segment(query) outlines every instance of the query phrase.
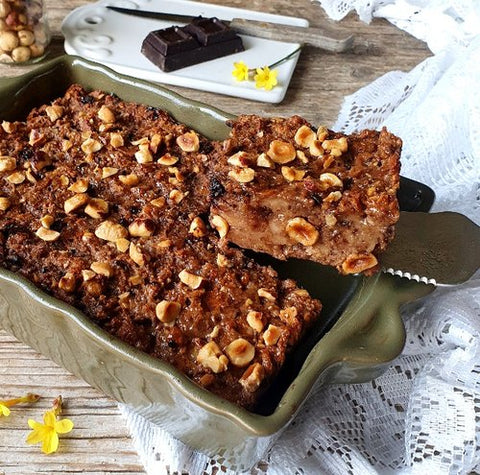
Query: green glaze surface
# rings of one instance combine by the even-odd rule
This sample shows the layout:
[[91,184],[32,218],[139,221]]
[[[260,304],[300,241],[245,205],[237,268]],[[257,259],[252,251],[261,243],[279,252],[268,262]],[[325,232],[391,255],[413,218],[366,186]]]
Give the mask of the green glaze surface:
[[[21,277],[0,268],[0,326],[57,363],[119,401],[130,404],[151,421],[159,425],[187,444],[210,455],[222,454],[228,466],[235,470],[246,470],[254,464],[291,420],[314,388],[324,384],[361,382],[377,377],[402,350],[405,336],[403,324],[399,314],[399,305],[430,293],[433,287],[381,274],[371,277],[341,277],[333,270],[309,263],[294,261],[285,263],[271,262],[281,275],[295,278],[325,305],[322,317],[300,350],[292,356],[292,362],[279,377],[278,401],[267,394],[258,413],[249,412],[226,401],[199,387],[172,367],[125,344],[100,329],[79,311],[49,296]],[[104,67],[76,57],[65,56],[39,66],[36,70],[20,77],[0,79],[0,121],[20,119],[32,108],[63,94],[70,84],[78,83],[89,89],[100,89],[117,95],[123,99],[160,107],[168,111],[178,120],[194,128],[211,139],[224,139],[230,131],[224,122],[233,116],[202,104],[188,100],[157,85],[120,75]]]

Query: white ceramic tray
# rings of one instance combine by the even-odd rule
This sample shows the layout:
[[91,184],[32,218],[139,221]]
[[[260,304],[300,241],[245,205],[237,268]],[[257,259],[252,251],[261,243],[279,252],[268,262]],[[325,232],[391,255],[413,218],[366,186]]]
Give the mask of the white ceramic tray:
[[199,15],[229,20],[236,17],[267,21],[296,26],[308,26],[308,21],[304,19],[256,12],[247,10],[182,0],[128,0],[114,1],[103,0],[80,7],[72,11],[63,21],[62,30],[65,37],[65,49],[68,54],[78,55],[103,64],[121,73],[155,82],[187,87],[270,103],[278,103],[283,100],[298,59],[298,53],[278,67],[278,85],[270,91],[256,88],[254,82],[238,82],[232,77],[233,63],[237,61],[243,61],[250,67],[260,67],[270,65],[296,50],[300,44],[275,41],[247,36],[241,36],[246,51],[167,73],[163,72],[142,55],[140,51],[143,39],[151,31],[171,26],[168,21],[156,20],[130,16],[114,12],[104,8],[108,5],[178,14]]

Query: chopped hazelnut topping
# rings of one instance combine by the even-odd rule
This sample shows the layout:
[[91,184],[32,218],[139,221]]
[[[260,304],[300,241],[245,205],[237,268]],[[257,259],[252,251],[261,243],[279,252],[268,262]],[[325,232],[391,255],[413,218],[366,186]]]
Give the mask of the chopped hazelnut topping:
[[199,149],[199,136],[193,131],[191,131],[179,136],[176,140],[177,145],[185,152],[197,152]]
[[256,163],[258,167],[269,168],[275,168],[275,164],[265,153],[261,153],[257,158],[257,162]]
[[346,137],[342,137],[338,139],[326,140],[323,141],[322,146],[324,149],[330,151],[331,155],[338,157],[348,150],[348,143]]
[[16,160],[14,157],[8,156],[0,156],[0,172],[8,171],[12,171],[15,170],[16,166]]
[[111,242],[116,242],[117,239],[122,238],[126,238],[128,235],[128,230],[121,225],[108,220],[103,222],[99,225],[95,231],[95,235],[99,238]]
[[296,153],[295,149],[292,144],[278,140],[273,140],[270,144],[267,154],[275,163],[284,164],[292,161],[296,158]]
[[373,254],[369,253],[367,254],[357,254],[349,255],[342,264],[342,271],[346,274],[354,274],[359,273],[371,268],[375,267],[378,263],[376,258]]
[[48,229],[42,226],[34,233],[39,237],[39,238],[45,241],[54,241],[58,239],[60,235],[60,233],[56,231]]
[[322,185],[325,189],[327,189],[331,187],[343,187],[343,184],[342,180],[332,173],[326,172],[328,173],[323,173],[319,176],[319,180]]
[[213,339],[218,337],[219,333],[219,326],[217,325],[215,325],[213,329],[208,336],[209,337]]
[[63,175],[60,178],[60,184],[64,187],[68,186],[70,181],[68,177],[69,176]]
[[310,295],[307,290],[303,289],[297,289],[293,292],[292,293],[300,297],[305,298],[309,298],[310,296]]
[[40,220],[42,226],[48,229],[50,228],[54,221],[54,217],[50,215],[46,214],[48,215],[44,215]]
[[262,313],[260,312],[251,310],[247,314],[246,320],[250,327],[257,332],[261,332],[264,328],[264,324],[262,318]]
[[172,202],[176,204],[178,204],[184,199],[185,195],[183,192],[177,189],[173,189],[169,194],[169,197]]
[[296,153],[297,158],[304,164],[307,164],[309,160],[308,159],[308,158],[303,151],[299,150],[297,150]]
[[106,123],[110,123],[110,124],[115,122],[115,116],[111,109],[104,105],[102,105],[97,114],[101,121]]
[[139,164],[144,164],[153,162],[153,156],[150,151],[149,149],[149,145],[147,144],[141,144],[139,145],[139,149],[135,154],[135,158]]
[[290,306],[280,310],[279,315],[282,321],[286,322],[288,324],[293,324],[298,314],[298,311],[296,307]]
[[238,182],[243,183],[247,183],[253,181],[255,177],[255,172],[252,168],[246,167],[248,168],[242,168],[231,170],[228,172],[228,176]]
[[130,284],[135,286],[140,285],[143,281],[141,275],[135,274],[129,278],[129,282]]
[[160,241],[156,244],[156,247],[161,249],[170,247],[172,244],[171,240],[167,239]]
[[265,332],[264,331],[263,337],[264,341],[267,346],[271,346],[276,344],[282,333],[282,332],[281,328],[276,326],[272,324],[270,324]]
[[312,156],[316,157],[320,157],[324,155],[324,150],[322,146],[322,142],[319,140],[313,140],[309,147],[309,151]]
[[68,214],[84,205],[88,203],[89,199],[88,195],[84,193],[78,193],[80,194],[76,194],[64,202],[64,209],[67,214]]
[[260,363],[256,362],[249,366],[242,376],[239,381],[246,391],[251,392],[255,392],[259,387],[265,376],[265,371],[263,367]]
[[286,231],[289,237],[294,240],[306,246],[311,246],[315,244],[319,238],[319,234],[315,227],[302,217],[297,217],[288,221],[286,227]]
[[339,201],[342,197],[342,193],[339,191],[332,191],[334,192],[330,192],[324,199],[324,202],[328,202],[327,203]]
[[243,338],[238,338],[230,343],[225,349],[225,352],[233,365],[239,367],[243,367],[250,363],[253,359],[255,355],[255,347],[248,341]]
[[86,282],[94,278],[97,274],[92,270],[88,269],[84,269],[83,271],[82,269],[82,277],[84,282]]
[[86,214],[95,219],[102,219],[108,214],[109,210],[109,203],[104,200],[100,198],[92,198],[87,205],[84,210]]
[[162,165],[169,166],[171,166],[178,162],[178,157],[172,156],[172,155],[168,153],[159,158],[157,162]]
[[259,296],[260,297],[264,298],[270,301],[275,301],[276,299],[276,297],[271,293],[265,289],[264,288],[260,288],[257,292]]
[[329,133],[328,129],[327,127],[322,125],[323,126],[319,126],[317,130],[317,138],[319,141],[323,141],[328,137]]
[[246,152],[242,151],[239,151],[233,155],[228,158],[227,161],[229,164],[240,168],[248,167],[249,165],[249,156]]
[[138,237],[150,237],[154,233],[155,229],[155,225],[153,221],[149,219],[145,219],[139,218],[134,221],[129,225],[128,229],[131,236]]
[[151,139],[150,142],[150,148],[153,153],[156,153],[158,149],[158,148],[161,143],[163,139],[161,135],[159,134],[154,134]]
[[11,203],[9,198],[5,197],[0,197],[0,211],[6,211],[10,207]]
[[119,169],[114,167],[103,167],[102,170],[102,179],[104,179],[114,175],[118,173]]
[[46,137],[42,134],[36,129],[32,129],[29,134],[29,145],[33,146],[38,145],[44,141]]
[[64,152],[68,152],[66,151],[70,150],[73,145],[73,143],[69,140],[66,139],[62,140],[62,151]]
[[120,238],[115,241],[115,245],[116,245],[118,251],[123,253],[127,251],[128,250],[130,245],[130,241],[128,239],[122,238]]
[[302,147],[308,148],[312,142],[316,137],[315,132],[309,127],[305,125],[302,125],[297,131],[294,138],[297,145],[301,146]]
[[166,324],[173,324],[175,320],[178,316],[180,312],[181,308],[180,303],[176,302],[168,301],[164,300],[156,305],[156,315],[158,319],[162,322]]
[[337,222],[337,218],[335,216],[331,215],[326,215],[325,220],[326,225],[330,227],[334,226]]
[[70,293],[74,291],[76,286],[76,279],[74,274],[70,272],[68,272],[59,280],[58,285],[58,287],[62,290],[66,292]]
[[108,278],[112,276],[113,274],[113,267],[107,262],[93,262],[89,268],[97,274],[102,275]]
[[6,180],[12,184],[16,185],[20,184],[24,182],[26,178],[25,174],[21,172],[15,172],[6,177]]
[[80,179],[76,181],[76,182],[69,186],[68,190],[72,191],[76,193],[84,193],[88,190],[89,183],[87,179]]
[[81,148],[84,153],[87,154],[93,153],[99,151],[102,147],[102,143],[97,140],[91,138],[87,138],[81,145]]
[[211,369],[215,373],[219,373],[227,370],[228,364],[228,358],[223,354],[218,346],[214,341],[210,341],[201,348],[198,353],[197,357],[197,361],[205,367]]
[[291,182],[296,181],[300,181],[304,178],[306,171],[293,168],[293,167],[282,166],[281,171],[283,176],[287,181]]
[[199,288],[203,281],[202,277],[195,274],[191,273],[184,269],[178,274],[181,281],[183,283],[189,287],[194,290]]
[[53,105],[51,106],[47,106],[45,110],[45,111],[51,122],[54,122],[63,116],[64,112],[64,108],[61,106],[57,105]]
[[210,218],[210,222],[212,226],[216,229],[219,234],[220,238],[224,238],[227,234],[229,230],[229,225],[227,221],[222,217],[218,215],[212,215]]
[[162,208],[164,207],[166,203],[166,199],[164,197],[160,197],[152,200],[150,202],[152,205],[158,208]]
[[15,128],[13,123],[9,122],[4,120],[1,125],[3,130],[7,133],[9,134],[13,132],[14,132]]
[[222,254],[219,253],[217,256],[216,261],[218,266],[224,268],[230,268],[232,267],[232,263],[231,262],[227,257]]
[[135,141],[131,141],[131,144],[135,146],[139,146],[141,145],[145,146],[146,144],[148,147],[149,143],[149,138],[147,137],[143,137]]
[[128,186],[136,186],[139,182],[139,178],[136,174],[132,173],[131,174],[125,175],[119,175],[118,177],[120,181],[124,184]]
[[204,222],[201,218],[197,216],[192,221],[190,225],[189,232],[191,234],[195,237],[202,237],[206,235],[207,234],[207,230],[206,226]]
[[110,145],[114,148],[118,148],[123,146],[124,145],[124,141],[123,137],[120,133],[112,132],[110,135]]
[[143,266],[145,261],[143,255],[139,249],[138,246],[131,242],[129,248],[129,255],[132,260],[139,266]]

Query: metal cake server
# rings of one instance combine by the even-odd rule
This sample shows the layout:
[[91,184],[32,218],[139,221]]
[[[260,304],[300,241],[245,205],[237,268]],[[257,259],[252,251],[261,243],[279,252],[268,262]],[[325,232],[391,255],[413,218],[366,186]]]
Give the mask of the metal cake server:
[[400,218],[397,224],[395,237],[379,259],[382,269],[386,272],[422,282],[439,286],[446,285],[455,285],[465,282],[480,268],[480,227],[464,215],[453,212],[444,212],[434,213],[402,211]]

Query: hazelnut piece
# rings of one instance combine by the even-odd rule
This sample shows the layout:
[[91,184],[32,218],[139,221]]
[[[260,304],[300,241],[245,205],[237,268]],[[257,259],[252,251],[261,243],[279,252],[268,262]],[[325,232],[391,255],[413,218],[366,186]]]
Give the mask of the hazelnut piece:
[[315,227],[302,217],[296,217],[290,220],[289,220],[286,226],[286,231],[289,237],[297,242],[301,243],[305,246],[311,246],[315,244],[319,238],[319,234]]
[[251,310],[247,314],[246,320],[250,327],[257,332],[261,332],[264,328],[264,324],[262,318],[262,313],[260,312]]
[[0,197],[0,211],[6,211],[10,207],[11,203],[8,197]]
[[214,341],[210,341],[201,348],[198,353],[197,357],[197,361],[205,367],[211,369],[214,373],[218,373],[222,372],[226,370],[228,366],[228,358],[223,354],[218,346]]
[[211,225],[216,229],[219,234],[220,238],[224,238],[227,234],[229,230],[229,225],[227,221],[222,217],[218,215],[212,215],[210,219]]
[[128,228],[130,235],[136,237],[150,237],[154,233],[155,229],[155,225],[153,221],[149,219],[137,219],[131,223]]
[[107,215],[109,211],[109,203],[104,200],[100,198],[92,198],[87,205],[84,210],[87,215],[95,219],[101,219]]
[[233,341],[225,348],[225,352],[229,358],[232,364],[238,367],[243,367],[250,363],[254,357],[255,353],[255,348],[250,342],[243,338],[238,338]]
[[97,114],[101,121],[105,123],[114,123],[115,121],[115,116],[111,109],[104,105],[102,105],[99,110]]
[[87,194],[83,193],[78,193],[80,194],[76,194],[64,202],[64,209],[67,214],[68,214],[86,204],[89,200],[89,198]]
[[203,281],[202,277],[195,274],[191,273],[184,269],[178,274],[181,281],[183,283],[189,287],[194,290],[199,288]]
[[244,168],[239,168],[232,170],[229,171],[228,174],[229,177],[240,183],[247,183],[253,181],[255,177],[255,171],[251,168],[248,167]]
[[194,131],[190,131],[179,136],[176,140],[177,145],[185,152],[197,152],[199,149],[199,137]]
[[315,132],[309,127],[305,125],[302,125],[297,131],[294,138],[297,145],[301,146],[302,147],[308,148],[313,140],[316,138]]
[[207,233],[207,229],[205,224],[203,220],[199,217],[195,217],[192,221],[190,225],[189,232],[191,234],[195,237],[202,237],[206,235]]
[[47,106],[45,110],[45,111],[51,122],[54,122],[63,116],[64,112],[64,108],[61,106],[57,105],[53,105],[51,106]]
[[281,328],[276,326],[272,324],[270,324],[265,332],[264,331],[263,337],[264,341],[267,346],[271,346],[276,344],[282,333],[282,332]]
[[16,166],[16,160],[14,157],[8,156],[0,156],[0,172],[8,171],[12,171],[15,170]]
[[284,164],[294,160],[296,156],[296,151],[292,144],[279,140],[273,140],[270,144],[268,149],[267,154],[275,163]]
[[48,229],[43,226],[41,226],[35,233],[39,238],[45,241],[54,241],[58,239],[60,235],[60,233],[56,231],[49,229]]
[[342,264],[341,269],[346,274],[354,274],[359,273],[372,268],[378,264],[377,258],[371,253],[365,254],[353,254],[348,256]]
[[121,225],[108,220],[103,222],[99,225],[95,231],[95,235],[99,238],[110,242],[114,242],[120,238],[126,238],[128,235],[128,230]]
[[166,324],[172,324],[180,313],[181,307],[180,303],[176,302],[168,301],[164,300],[156,305],[156,315],[158,319],[162,322]]
[[283,176],[286,180],[290,182],[297,181],[301,181],[304,177],[306,173],[306,171],[305,170],[295,169],[294,167],[282,166],[281,171]]
[[265,371],[263,367],[260,363],[256,362],[249,366],[245,371],[241,377],[239,381],[246,391],[251,392],[255,392],[259,387],[261,383],[265,376]]
[[113,267],[107,262],[93,262],[89,268],[97,274],[102,275],[108,278],[112,276],[113,274]]

